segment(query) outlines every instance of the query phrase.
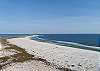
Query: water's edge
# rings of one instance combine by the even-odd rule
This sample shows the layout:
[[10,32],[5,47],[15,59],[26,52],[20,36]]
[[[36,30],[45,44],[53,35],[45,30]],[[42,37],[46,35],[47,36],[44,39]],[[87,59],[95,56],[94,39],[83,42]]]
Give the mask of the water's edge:
[[96,51],[100,52],[100,47],[93,46],[89,46],[77,43],[71,42],[59,41],[52,40],[48,40],[41,38],[37,37],[40,35],[33,35],[31,39],[34,40],[41,42],[45,42],[58,45],[71,47],[76,48],[78,48],[88,50]]

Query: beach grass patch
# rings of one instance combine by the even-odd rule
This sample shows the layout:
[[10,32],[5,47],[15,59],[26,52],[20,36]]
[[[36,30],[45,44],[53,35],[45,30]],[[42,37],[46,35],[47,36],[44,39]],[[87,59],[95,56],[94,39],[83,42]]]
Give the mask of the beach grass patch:
[[5,62],[9,59],[11,58],[8,56],[4,56],[6,57],[0,57],[0,61],[3,62]]
[[[74,71],[67,68],[66,68],[57,67],[57,65],[53,65],[55,64],[49,62],[45,59],[44,59],[37,57],[38,58],[34,57],[34,55],[27,53],[28,52],[24,49],[15,45],[9,43],[9,41],[8,43],[6,39],[1,39],[1,43],[5,46],[7,46],[7,47],[3,49],[5,50],[11,50],[12,49],[16,51],[17,53],[9,56],[1,57],[0,58],[0,63],[2,62],[6,64],[1,65],[1,63],[0,65],[0,69],[1,69],[8,64],[12,63],[23,62],[30,60],[35,60],[43,62],[47,65],[56,66],[54,67],[62,71]],[[8,62],[7,63],[7,61],[8,61]]]
[[[0,40],[2,45],[7,46],[7,47],[2,50],[12,50],[12,49],[16,51],[16,54],[15,54],[8,56],[0,57],[0,69],[1,69],[6,65],[10,63],[23,62],[30,60],[33,60],[34,55],[32,55],[28,53],[27,52],[26,50],[15,45],[9,43],[9,41],[8,43],[6,39],[2,39]],[[2,64],[3,62],[3,66]]]

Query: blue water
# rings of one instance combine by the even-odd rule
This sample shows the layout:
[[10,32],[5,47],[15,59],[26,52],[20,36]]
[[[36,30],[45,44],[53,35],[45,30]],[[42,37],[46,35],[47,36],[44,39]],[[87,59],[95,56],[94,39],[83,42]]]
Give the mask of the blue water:
[[[67,46],[78,48],[86,49],[98,51],[100,52],[100,34],[40,34],[36,35],[30,34],[0,34],[0,37],[3,38],[13,38],[27,36],[33,36],[32,39],[40,41],[54,43],[62,45]],[[79,43],[77,44],[72,44],[74,43]],[[73,43],[68,43],[68,42],[72,42]],[[91,46],[92,47],[87,47],[87,46]],[[80,45],[81,44],[83,45]],[[84,45],[86,46],[83,46]]]
[[[74,47],[78,48],[87,49],[91,50],[100,51],[100,34],[41,34],[37,35],[33,35],[33,38],[31,39],[42,41],[48,42],[49,41],[55,43],[61,44],[61,45]],[[70,42],[72,43],[67,43]],[[87,47],[90,46],[92,47]],[[74,43],[76,44],[73,44]]]
[[[73,42],[82,44],[90,46],[95,46],[100,47],[100,34],[37,34],[39,35],[34,35],[32,36],[36,36],[32,38],[34,39],[38,39],[39,38],[43,40],[50,41],[60,41],[69,42]],[[0,34],[0,37],[7,38],[11,38],[20,37],[23,36],[21,37],[26,36],[31,36],[33,35],[31,34]]]
[[73,42],[82,44],[90,46],[100,46],[100,35],[98,34],[42,34],[37,37],[50,41],[53,40],[60,41]]

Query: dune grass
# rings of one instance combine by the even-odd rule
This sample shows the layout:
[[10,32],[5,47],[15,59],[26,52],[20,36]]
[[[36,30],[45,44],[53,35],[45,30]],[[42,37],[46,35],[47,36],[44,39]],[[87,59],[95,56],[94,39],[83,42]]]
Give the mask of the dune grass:
[[46,65],[50,65],[53,66],[58,69],[62,71],[75,71],[67,68],[59,67],[56,66],[58,65],[55,65],[49,62],[45,59],[40,58],[38,57],[34,57],[34,55],[27,53],[28,52],[24,49],[15,45],[10,43],[5,39],[2,39],[0,40],[2,45],[7,46],[7,47],[3,49],[5,50],[12,50],[12,49],[16,51],[16,54],[10,55],[11,56],[0,57],[0,63],[4,63],[2,64],[0,64],[0,69],[4,68],[6,65],[13,63],[24,62],[30,60],[35,60],[44,62]]
[[2,50],[11,50],[12,49],[16,51],[16,54],[15,54],[8,56],[0,57],[0,69],[1,69],[7,65],[7,64],[12,63],[20,62],[24,62],[28,60],[33,60],[34,55],[32,55],[28,53],[26,52],[28,51],[24,51],[26,50],[15,45],[9,43],[9,41],[8,43],[6,39],[2,39],[0,40],[2,45],[7,46],[7,47]]

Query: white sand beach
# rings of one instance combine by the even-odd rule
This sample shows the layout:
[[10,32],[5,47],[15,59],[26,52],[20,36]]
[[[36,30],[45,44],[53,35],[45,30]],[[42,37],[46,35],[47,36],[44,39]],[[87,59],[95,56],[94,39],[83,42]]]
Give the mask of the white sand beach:
[[44,42],[40,42],[33,40],[28,39],[30,38],[14,38],[12,39],[8,39],[9,42],[20,47],[25,49],[28,53],[35,55],[35,56],[40,58],[45,59],[49,62],[54,65],[56,65],[61,68],[61,67],[66,68],[68,68],[72,70],[79,71],[99,71],[98,65],[100,54],[100,52],[93,51],[81,49],[75,48],[65,46],[55,45],[57,44],[52,44]]
[[[11,49],[9,50],[9,49],[8,50],[5,50],[5,48],[8,48],[9,47],[4,45],[2,46],[2,49],[0,50],[0,71],[61,71],[60,70],[55,68],[55,67],[52,67],[53,66],[47,65],[44,62],[38,60],[27,60],[23,62],[11,62],[13,58],[9,59],[6,60],[6,57],[18,54],[16,53],[18,51]],[[2,58],[4,59],[2,60]],[[20,57],[18,56],[18,57]],[[3,60],[4,60],[4,61]],[[5,60],[6,60],[6,61]],[[10,62],[11,62],[11,63]]]
[[1,70],[0,71],[61,71],[51,66],[46,65],[42,62],[36,61],[32,60],[34,61],[28,61],[21,63],[13,63],[8,67],[5,68]]

